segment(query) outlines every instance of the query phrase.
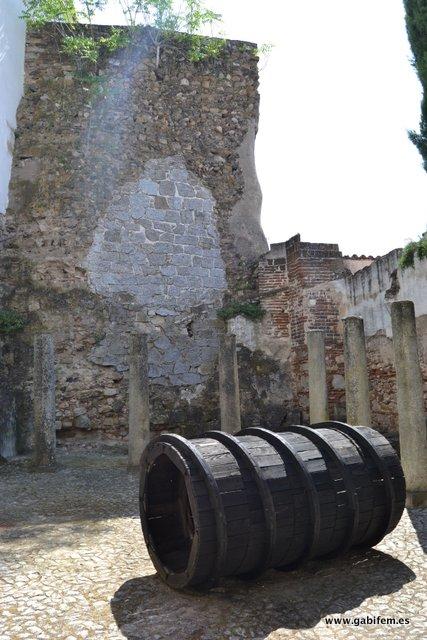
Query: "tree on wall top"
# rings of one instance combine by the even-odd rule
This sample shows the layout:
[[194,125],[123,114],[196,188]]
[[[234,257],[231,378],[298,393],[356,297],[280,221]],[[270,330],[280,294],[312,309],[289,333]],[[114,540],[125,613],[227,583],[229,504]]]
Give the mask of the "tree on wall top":
[[423,159],[424,168],[427,172],[427,0],[404,0],[404,4],[406,13],[406,24],[408,36],[413,53],[413,59],[412,63],[416,70],[422,86],[423,96],[422,94],[420,132],[409,131],[410,140],[415,144]]
[[103,51],[114,51],[126,44],[139,26],[153,26],[149,33],[156,55],[156,68],[160,65],[161,49],[175,47],[181,43],[186,43],[186,54],[189,60],[195,62],[219,55],[224,45],[223,38],[207,38],[200,34],[201,30],[221,21],[220,15],[204,7],[204,0],[182,0],[178,3],[174,0],[117,0],[128,25],[128,30],[112,28],[108,35],[101,36],[91,28],[96,13],[104,10],[108,0],[24,0],[24,10],[22,16],[30,27],[38,28],[48,23],[53,23],[60,36],[62,50],[73,57],[79,66],[90,64],[92,71],[96,70],[98,61]]
[[197,33],[207,25],[211,26],[221,20],[221,15],[205,8],[201,0],[186,0],[177,7],[177,3],[173,0],[125,0],[121,0],[123,10],[129,24],[134,27],[141,24],[154,26],[155,30],[149,33],[156,51],[156,67],[160,65],[160,53],[162,48],[174,46],[170,44],[171,35],[177,40],[188,44],[188,60],[196,62],[209,57],[216,57],[223,48],[224,40],[220,38],[207,38]]

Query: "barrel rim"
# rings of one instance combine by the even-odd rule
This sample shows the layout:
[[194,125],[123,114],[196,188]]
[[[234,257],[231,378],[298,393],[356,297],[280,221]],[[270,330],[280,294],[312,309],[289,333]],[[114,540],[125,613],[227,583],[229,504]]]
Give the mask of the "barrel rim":
[[205,433],[204,437],[213,438],[225,445],[233,455],[243,457],[250,467],[253,473],[254,479],[260,493],[261,502],[263,507],[267,536],[266,537],[266,552],[260,564],[247,574],[253,577],[263,573],[270,565],[277,535],[276,514],[274,504],[268,484],[262,474],[261,469],[257,462],[250,453],[238,439],[233,435],[219,431],[213,430]]
[[[330,428],[346,435],[358,445],[366,455],[366,451],[375,462],[384,482],[385,490],[387,501],[387,515],[384,526],[380,531],[369,543],[370,546],[374,546],[380,542],[394,527],[392,526],[397,503],[397,499],[393,479],[386,464],[377,451],[375,447],[363,433],[359,429],[370,429],[370,427],[349,425],[349,424],[337,421],[329,421],[322,423],[317,423],[311,426],[316,429],[324,427]],[[398,457],[395,453],[401,472],[401,476],[405,482],[403,471]],[[387,444],[394,450],[392,446],[384,436],[382,436]],[[376,436],[381,435],[378,431],[372,429]]]
[[[146,447],[141,458],[141,467],[144,471],[141,475],[139,496],[141,525],[149,555],[156,569],[167,584],[174,588],[181,588],[190,582],[194,574],[197,560],[199,531],[200,525],[195,496],[190,483],[191,472],[182,454],[169,443],[165,443],[160,437],[154,440]],[[177,572],[168,569],[166,564],[161,561],[153,537],[150,532],[144,502],[146,481],[155,460],[162,455],[166,455],[177,468],[184,477],[186,489],[192,512],[195,531],[185,571]]]
[[[209,466],[197,448],[188,440],[177,434],[162,434],[152,442],[173,445],[177,449],[181,456],[188,455],[196,465],[200,471],[206,487],[214,515],[216,532],[216,554],[213,569],[209,578],[204,583],[213,586],[220,576],[227,552],[227,526],[226,517],[220,494],[218,485]],[[198,555],[195,553],[192,564],[187,571],[179,574],[171,574],[167,581],[171,586],[182,587],[188,585],[194,577],[197,566]],[[197,507],[194,502],[194,508],[197,513]],[[192,489],[190,494],[194,497]],[[149,449],[152,443],[146,448]],[[189,482],[188,486],[192,487]]]
[[348,533],[344,538],[341,544],[332,552],[327,554],[326,557],[332,557],[344,553],[350,549],[354,542],[359,522],[360,511],[357,490],[350,471],[345,461],[341,455],[328,441],[325,437],[316,430],[308,426],[296,425],[291,425],[284,432],[288,431],[304,435],[321,450],[322,446],[341,468],[344,484],[348,498],[349,510],[351,514],[349,522]]
[[281,565],[284,567],[288,566],[297,567],[309,560],[314,555],[320,536],[321,520],[320,503],[317,489],[311,476],[307,469],[303,459],[290,443],[286,441],[282,438],[280,433],[276,433],[260,427],[253,427],[241,431],[237,435],[252,434],[264,439],[275,448],[280,447],[276,449],[285,465],[287,461],[281,451],[286,451],[293,459],[300,474],[303,478],[306,489],[306,494],[308,499],[312,525],[306,548],[300,558],[288,565]]

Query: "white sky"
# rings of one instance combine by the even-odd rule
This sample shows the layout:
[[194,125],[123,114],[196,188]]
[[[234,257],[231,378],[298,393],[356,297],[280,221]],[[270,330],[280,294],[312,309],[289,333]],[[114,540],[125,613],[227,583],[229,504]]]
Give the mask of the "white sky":
[[[420,105],[420,85],[409,61],[410,51],[405,30],[403,0],[207,0],[206,5],[224,15],[222,29],[227,37],[273,44],[274,48],[261,73],[261,115],[256,150],[257,169],[263,193],[262,224],[269,242],[282,242],[298,232],[306,242],[338,242],[343,253],[380,255],[417,237],[427,228],[427,175],[422,168],[420,156],[407,137],[406,129],[418,129]],[[102,22],[119,22],[118,0],[110,0],[110,8],[102,15]]]

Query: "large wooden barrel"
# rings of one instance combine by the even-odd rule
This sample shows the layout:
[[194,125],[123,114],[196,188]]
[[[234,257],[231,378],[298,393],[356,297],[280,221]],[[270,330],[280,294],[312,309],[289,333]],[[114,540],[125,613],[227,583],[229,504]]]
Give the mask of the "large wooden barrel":
[[311,558],[335,556],[353,547],[375,545],[396,526],[401,516],[405,501],[405,482],[398,456],[384,437],[369,427],[352,427],[335,421],[311,426],[293,426],[280,434],[260,428],[247,429],[233,436],[219,431],[210,431],[200,438],[189,440],[177,435],[163,434],[147,445],[141,460],[140,508],[143,533],[153,564],[166,583],[175,588],[197,585],[213,586],[219,577],[230,575],[255,575],[269,568],[290,569]]

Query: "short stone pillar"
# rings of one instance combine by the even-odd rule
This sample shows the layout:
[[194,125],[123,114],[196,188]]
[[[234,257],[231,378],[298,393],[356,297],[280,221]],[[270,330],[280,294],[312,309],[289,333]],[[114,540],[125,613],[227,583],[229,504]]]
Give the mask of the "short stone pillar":
[[325,334],[323,330],[313,330],[307,330],[308,364],[309,396],[310,418],[310,423],[313,424],[329,420],[328,409],[328,395],[326,375],[325,342]]
[[139,467],[142,452],[150,440],[149,388],[148,363],[148,354],[147,335],[139,332],[131,334],[130,338],[129,361],[129,402],[128,413],[129,417],[128,448],[128,468],[133,469]]
[[34,460],[34,468],[40,470],[53,470],[56,465],[56,440],[55,421],[56,417],[55,394],[55,387],[56,383],[55,368],[54,345],[52,335],[43,333],[35,336],[34,341],[34,364],[33,383],[34,405],[34,433],[35,437]]
[[219,339],[219,390],[220,406],[221,430],[228,433],[235,433],[241,429],[240,402],[236,341],[235,335],[222,333]]
[[427,429],[423,393],[423,383],[418,350],[414,303],[410,301],[392,302],[391,313],[396,376],[397,380],[397,399],[399,426],[399,436],[402,464],[406,479],[407,493],[407,506],[411,507],[422,506],[427,506]]
[[369,393],[369,383],[363,319],[360,317],[350,316],[343,319],[344,325],[344,351],[345,373],[346,404],[347,422],[352,425],[356,425],[371,426],[371,415]]

